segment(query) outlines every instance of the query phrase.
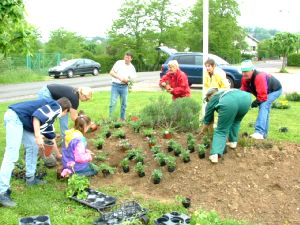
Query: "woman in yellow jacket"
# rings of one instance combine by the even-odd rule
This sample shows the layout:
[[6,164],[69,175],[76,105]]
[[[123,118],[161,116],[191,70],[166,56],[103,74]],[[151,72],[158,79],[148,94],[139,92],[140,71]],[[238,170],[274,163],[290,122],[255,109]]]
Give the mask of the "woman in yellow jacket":
[[212,59],[208,59],[205,63],[206,70],[204,74],[204,89],[206,93],[208,89],[213,88],[217,88],[220,90],[225,90],[230,89],[230,85],[226,77],[226,73],[220,68],[216,66],[215,61]]

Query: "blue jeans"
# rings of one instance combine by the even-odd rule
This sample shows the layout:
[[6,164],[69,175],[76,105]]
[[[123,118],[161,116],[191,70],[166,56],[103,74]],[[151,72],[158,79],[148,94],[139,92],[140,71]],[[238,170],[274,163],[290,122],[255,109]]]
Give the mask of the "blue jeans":
[[112,117],[112,114],[114,110],[118,98],[120,95],[121,107],[121,113],[120,117],[121,119],[125,119],[126,109],[127,105],[128,89],[128,85],[120,84],[112,82],[111,94],[109,110],[109,116]]
[[38,153],[38,147],[36,143],[34,133],[27,131],[23,129],[23,125],[18,116],[12,109],[8,109],[4,115],[4,122],[6,130],[6,146],[4,155],[0,171],[0,193],[4,192],[10,187],[10,183],[11,175],[15,165],[19,158],[19,153],[21,144],[23,143],[25,150],[26,175],[26,177],[31,177],[35,175],[37,163]]
[[268,94],[268,96],[267,101],[264,102],[259,105],[259,111],[258,116],[256,120],[255,128],[255,132],[258,133],[262,134],[264,137],[265,138],[267,137],[269,128],[269,116],[271,107],[273,102],[281,95],[282,91],[282,89],[279,90]]
[[[60,134],[62,138],[63,140],[64,138],[66,129],[67,131],[68,129],[68,114],[66,114],[66,115],[59,118],[60,128]],[[39,90],[40,91],[36,94],[38,94],[38,99],[45,99],[49,98],[55,100],[52,97],[52,96],[48,88],[46,86]]]

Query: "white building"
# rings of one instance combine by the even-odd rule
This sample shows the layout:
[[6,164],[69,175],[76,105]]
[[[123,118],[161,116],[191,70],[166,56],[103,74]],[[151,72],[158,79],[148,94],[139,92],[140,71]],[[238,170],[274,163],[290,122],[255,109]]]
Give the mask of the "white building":
[[255,38],[252,36],[248,34],[247,34],[245,38],[245,42],[246,42],[248,46],[247,49],[243,50],[242,53],[251,55],[256,56],[257,56],[257,48],[259,41]]

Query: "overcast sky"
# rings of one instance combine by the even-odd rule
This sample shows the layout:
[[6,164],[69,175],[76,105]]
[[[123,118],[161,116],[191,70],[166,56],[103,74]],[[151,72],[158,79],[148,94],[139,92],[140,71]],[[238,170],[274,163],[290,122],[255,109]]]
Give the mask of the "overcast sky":
[[[75,32],[80,35],[85,37],[104,36],[107,30],[111,27],[113,20],[117,18],[118,14],[118,10],[124,0],[83,0],[24,0],[28,21],[32,24],[36,26],[42,35],[42,40],[47,41],[50,32],[61,27],[68,31]],[[300,22],[299,6],[299,0],[286,0],[282,1],[276,0],[237,0],[240,6],[241,16],[238,20],[241,26],[255,26],[270,29],[276,29],[281,31],[296,32],[300,31]],[[188,7],[194,4],[197,0],[172,0],[173,7]]]

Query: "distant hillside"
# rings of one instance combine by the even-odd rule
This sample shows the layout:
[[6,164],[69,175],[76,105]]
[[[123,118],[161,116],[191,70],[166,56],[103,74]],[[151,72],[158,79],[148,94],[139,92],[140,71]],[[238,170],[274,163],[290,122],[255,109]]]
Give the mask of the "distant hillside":
[[246,27],[245,30],[246,32],[258,40],[261,41],[261,40],[270,39],[274,36],[275,36],[276,32],[277,33],[281,31],[273,29],[270,30],[262,28],[256,27]]

